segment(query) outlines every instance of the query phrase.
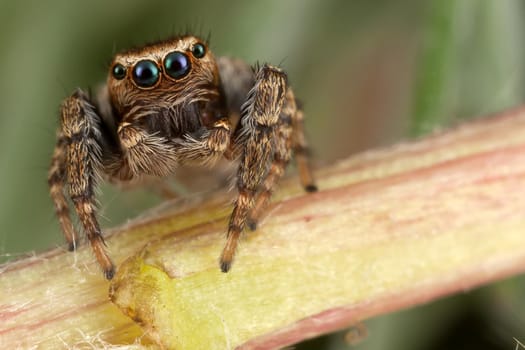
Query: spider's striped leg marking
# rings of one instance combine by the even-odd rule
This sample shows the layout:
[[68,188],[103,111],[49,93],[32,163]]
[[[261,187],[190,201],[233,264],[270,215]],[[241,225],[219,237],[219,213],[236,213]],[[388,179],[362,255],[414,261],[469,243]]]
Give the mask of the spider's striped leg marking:
[[256,72],[255,84],[248,94],[247,100],[242,109],[241,118],[242,131],[238,144],[243,145],[241,159],[237,179],[238,196],[235,202],[233,211],[230,218],[227,236],[227,241],[220,258],[220,267],[223,272],[227,272],[230,268],[233,260],[240,235],[246,224],[248,212],[253,208],[256,192],[271,168],[273,156],[276,151],[276,141],[279,131],[279,118],[285,99],[287,87],[286,76],[280,69],[265,65]]
[[61,108],[61,126],[64,139],[65,156],[67,161],[66,176],[70,196],[86,235],[91,245],[96,258],[107,279],[111,279],[115,271],[114,266],[105,249],[105,245],[96,215],[94,192],[97,180],[102,169],[102,154],[101,147],[102,137],[100,129],[101,120],[84,92],[78,90],[64,101]]
[[48,174],[48,183],[50,191],[50,195],[54,203],[55,211],[68,246],[68,250],[72,251],[76,249],[77,239],[77,234],[71,220],[69,206],[66,198],[64,194],[64,189],[66,178],[66,160],[65,162],[67,148],[66,139],[60,129],[57,133],[57,142],[54,149],[51,163]]

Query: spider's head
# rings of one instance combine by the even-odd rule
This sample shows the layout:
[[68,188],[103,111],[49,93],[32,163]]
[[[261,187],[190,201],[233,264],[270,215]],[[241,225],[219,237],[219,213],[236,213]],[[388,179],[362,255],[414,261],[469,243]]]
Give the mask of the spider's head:
[[216,62],[206,43],[202,40],[194,36],[181,36],[117,54],[111,63],[107,81],[108,90],[113,107],[121,114],[135,108],[146,109],[165,108],[171,109],[178,105],[188,104],[199,101],[205,101],[219,94],[219,76]]

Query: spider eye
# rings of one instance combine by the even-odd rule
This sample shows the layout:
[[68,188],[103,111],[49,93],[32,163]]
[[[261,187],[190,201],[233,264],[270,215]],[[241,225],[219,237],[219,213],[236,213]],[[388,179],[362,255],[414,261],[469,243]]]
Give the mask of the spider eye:
[[206,53],[206,49],[204,45],[200,43],[198,43],[193,46],[192,53],[196,58],[200,58],[204,57],[205,53]]
[[133,69],[133,79],[138,86],[143,87],[150,87],[156,84],[159,79],[159,69],[156,64],[156,63],[150,60],[142,60],[137,63]]
[[118,80],[119,80],[123,79],[126,75],[126,68],[121,64],[116,64],[113,66],[112,73],[114,78]]
[[190,70],[191,66],[188,56],[183,53],[175,51],[168,54],[164,61],[164,66],[167,74],[171,77],[175,79],[181,78],[187,74]]

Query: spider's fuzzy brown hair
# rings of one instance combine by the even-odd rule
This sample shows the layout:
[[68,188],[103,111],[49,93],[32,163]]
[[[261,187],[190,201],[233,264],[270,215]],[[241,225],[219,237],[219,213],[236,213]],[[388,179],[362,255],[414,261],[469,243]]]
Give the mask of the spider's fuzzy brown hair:
[[[228,226],[226,245],[220,259],[221,271],[226,272],[230,269],[240,235],[246,225],[254,230],[290,158],[295,154],[302,183],[307,191],[316,190],[306,155],[307,146],[303,130],[303,113],[297,106],[294,94],[288,83],[286,74],[279,68],[267,64],[253,68],[242,61],[224,57],[216,60],[204,41],[192,35],[183,35],[119,53],[113,59],[106,84],[94,98],[79,89],[63,102],[57,140],[48,179],[50,191],[63,232],[71,248],[75,248],[77,235],[71,221],[65,194],[69,195],[97,259],[108,279],[114,275],[114,267],[106,250],[96,215],[95,190],[99,178],[103,177],[112,181],[135,181],[147,176],[164,177],[173,174],[178,166],[190,163],[211,164],[220,158],[239,159],[236,185],[238,192]],[[170,75],[165,60],[173,52],[184,57],[184,74]],[[150,85],[136,78],[136,66],[145,63],[155,66],[154,79]],[[118,67],[119,74],[114,74],[114,67]]]

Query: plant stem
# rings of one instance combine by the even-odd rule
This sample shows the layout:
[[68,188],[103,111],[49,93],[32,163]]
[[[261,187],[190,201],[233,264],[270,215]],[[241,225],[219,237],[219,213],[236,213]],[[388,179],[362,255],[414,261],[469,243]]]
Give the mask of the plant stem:
[[[478,120],[416,142],[402,144],[383,150],[366,152],[317,171],[320,193],[304,194],[294,177],[283,181],[267,217],[256,232],[246,232],[231,271],[227,274],[220,273],[217,259],[222,248],[232,196],[225,191],[168,202],[125,226],[111,230],[108,245],[114,259],[120,263],[117,274],[109,286],[112,303],[108,297],[108,284],[97,269],[88,247],[82,247],[75,255],[58,249],[4,265],[0,277],[0,344],[4,348],[79,348],[83,347],[153,349],[156,343],[167,349],[273,349],[346,327],[358,321],[479,286],[525,271],[525,108]],[[123,315],[119,309],[140,323],[147,335],[129,318]]]

